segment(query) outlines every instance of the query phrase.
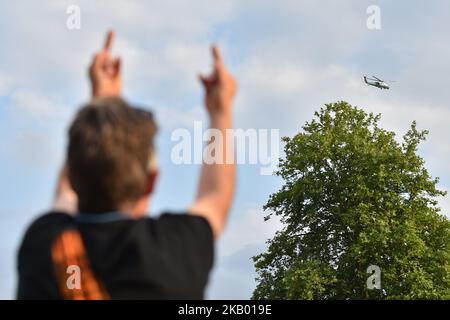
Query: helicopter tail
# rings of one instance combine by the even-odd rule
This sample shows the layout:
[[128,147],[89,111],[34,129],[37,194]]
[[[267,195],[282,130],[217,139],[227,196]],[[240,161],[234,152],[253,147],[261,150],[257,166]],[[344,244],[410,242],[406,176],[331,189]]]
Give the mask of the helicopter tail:
[[364,75],[364,80],[366,84],[368,84],[367,77],[367,75]]

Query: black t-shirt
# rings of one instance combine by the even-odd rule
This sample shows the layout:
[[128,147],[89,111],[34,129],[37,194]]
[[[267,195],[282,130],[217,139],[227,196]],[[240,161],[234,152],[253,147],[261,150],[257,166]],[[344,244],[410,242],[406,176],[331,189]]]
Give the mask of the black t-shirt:
[[51,212],[37,219],[27,230],[19,251],[18,260],[19,285],[17,295],[19,299],[60,299],[61,295],[59,291],[51,253],[52,245],[56,237],[68,228],[75,227],[80,233],[92,270],[100,278],[111,299],[203,299],[204,291],[213,262],[214,247],[212,230],[207,220],[201,217],[185,214],[164,214],[157,218],[128,219],[123,215],[114,214],[111,218],[105,213],[97,222],[95,215],[82,215],[79,219],[63,213]]

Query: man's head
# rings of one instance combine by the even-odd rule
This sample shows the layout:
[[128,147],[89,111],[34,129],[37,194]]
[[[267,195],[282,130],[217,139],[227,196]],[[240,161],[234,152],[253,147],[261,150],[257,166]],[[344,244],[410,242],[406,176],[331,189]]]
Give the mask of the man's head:
[[145,111],[131,107],[123,100],[119,98],[102,98],[94,101],[80,110],[72,124],[69,133],[68,162],[69,180],[79,199],[79,212],[97,213],[121,210],[133,210],[138,203],[148,203],[148,197],[152,190],[156,172],[156,155],[153,141],[157,130],[156,125],[151,114]]

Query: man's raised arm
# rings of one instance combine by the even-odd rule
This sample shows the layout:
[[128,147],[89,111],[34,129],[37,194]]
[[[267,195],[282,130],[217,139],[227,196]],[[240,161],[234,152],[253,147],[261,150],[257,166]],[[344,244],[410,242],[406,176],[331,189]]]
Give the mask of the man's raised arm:
[[114,38],[114,32],[109,30],[103,49],[95,54],[93,61],[89,69],[89,73],[92,89],[92,98],[110,97],[119,96],[121,95],[122,84],[121,67],[121,58],[113,58],[111,55],[111,50]]
[[[121,66],[121,59],[112,57],[110,53],[114,37],[114,32],[109,31],[106,38],[104,46],[101,51],[95,54],[93,61],[89,68],[89,75],[91,83],[92,95],[93,99],[98,98],[116,96],[120,96],[122,87]],[[67,166],[68,165],[64,164],[59,176],[52,207],[54,211],[65,212],[71,214],[76,214],[78,210],[78,199],[69,182]]]
[[214,69],[212,75],[199,77],[204,86],[205,90],[205,104],[209,115],[210,127],[219,130],[222,136],[223,145],[220,146],[222,153],[223,163],[203,164],[198,189],[197,198],[189,210],[190,214],[204,216],[209,222],[213,230],[215,239],[220,235],[223,230],[232,201],[235,187],[236,171],[234,158],[231,164],[227,164],[226,155],[231,151],[232,145],[227,136],[226,130],[232,128],[233,109],[232,111],[234,99],[237,89],[237,84],[234,78],[226,69],[219,50],[213,46],[212,51],[214,62]]

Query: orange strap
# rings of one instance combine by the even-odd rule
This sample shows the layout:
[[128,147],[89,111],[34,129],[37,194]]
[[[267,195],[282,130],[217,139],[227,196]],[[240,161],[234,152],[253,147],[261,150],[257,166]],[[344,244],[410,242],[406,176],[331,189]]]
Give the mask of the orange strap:
[[[90,265],[82,239],[79,231],[75,229],[70,229],[65,231],[57,237],[52,247],[52,255],[53,263],[55,267],[58,285],[63,299],[70,300],[104,300],[111,299],[104,286],[95,276]],[[75,279],[69,277],[79,277],[79,287],[70,282]],[[74,273],[71,273],[70,267],[74,268]]]

